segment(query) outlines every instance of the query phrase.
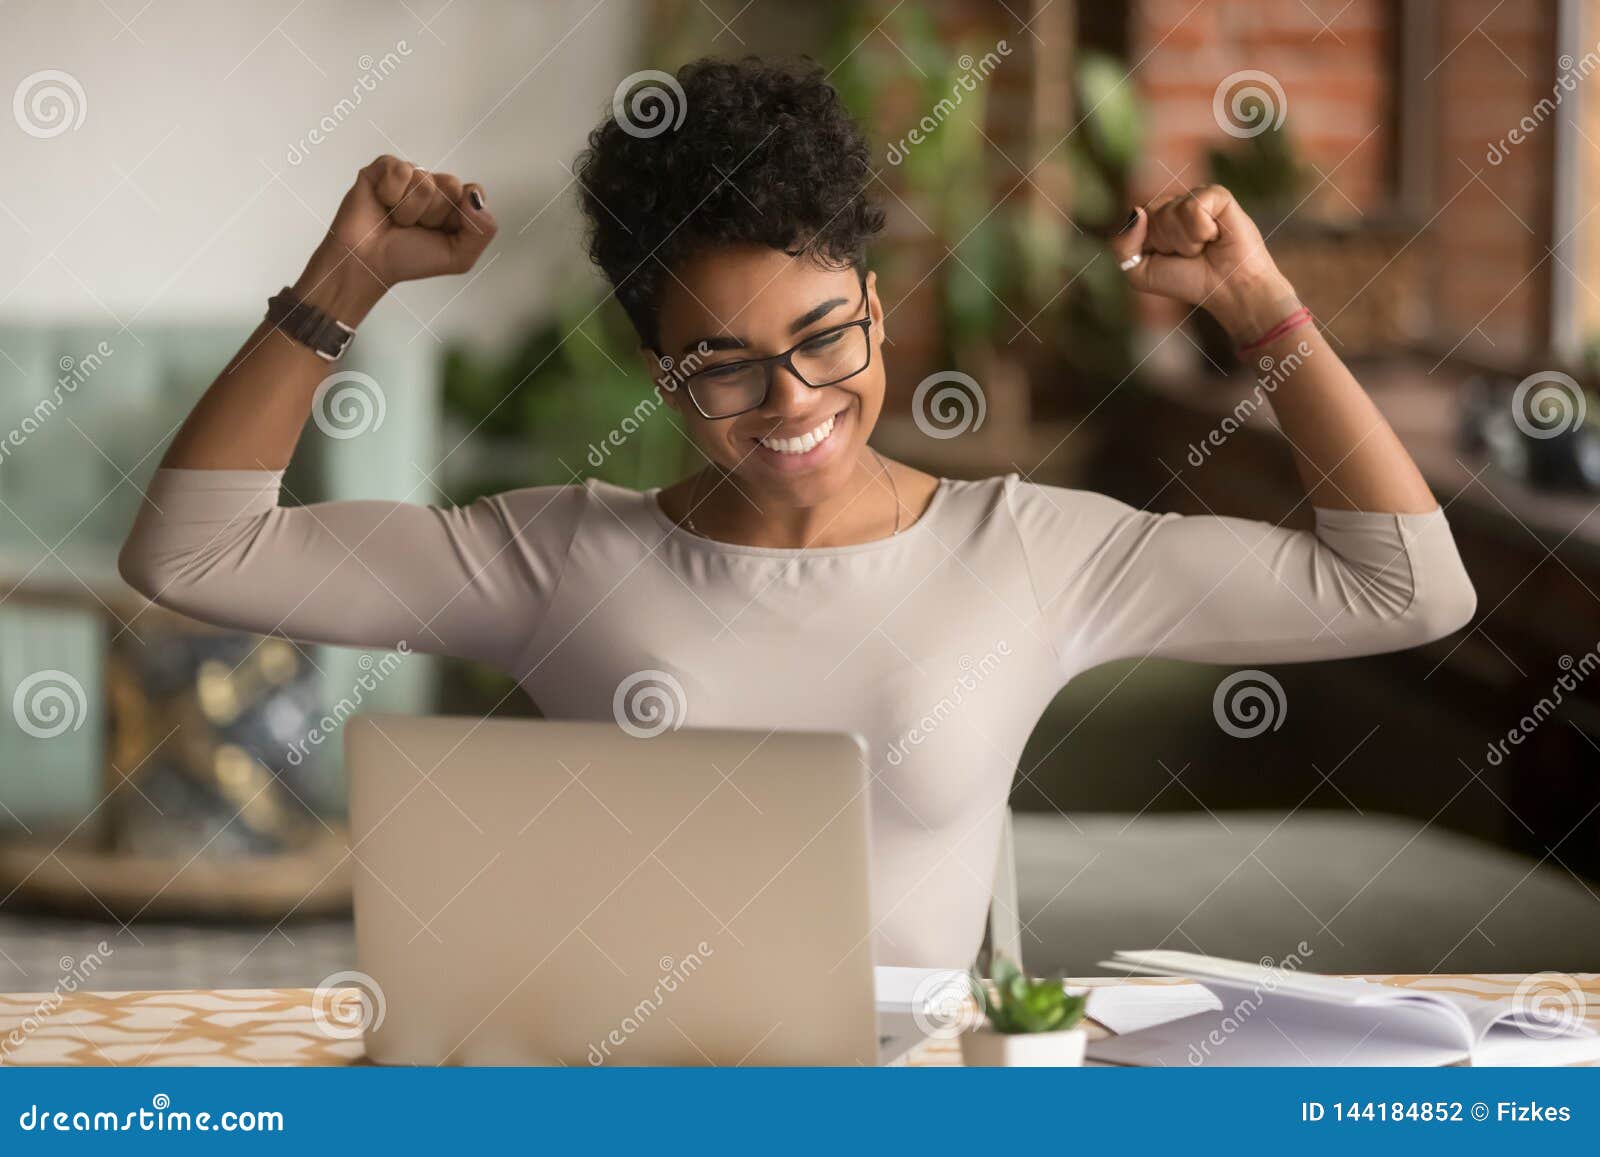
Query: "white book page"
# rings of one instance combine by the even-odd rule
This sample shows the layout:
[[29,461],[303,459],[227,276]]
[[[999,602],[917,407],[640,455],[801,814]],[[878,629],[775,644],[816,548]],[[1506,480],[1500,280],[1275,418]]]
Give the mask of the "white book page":
[[1503,1024],[1495,1026],[1473,1051],[1470,1061],[1473,1066],[1543,1066],[1584,1064],[1600,1062],[1600,1034],[1590,1033],[1584,1036],[1544,1038],[1526,1034],[1522,1030]]
[[1101,962],[1101,967],[1147,975],[1175,976],[1204,981],[1212,979],[1244,984],[1309,999],[1342,1004],[1379,1003],[1404,1000],[1414,995],[1428,1000],[1432,994],[1417,993],[1356,978],[1331,976],[1175,951],[1157,950],[1153,951],[1117,951],[1112,961]]
[[1489,1001],[1463,995],[1383,985],[1356,978],[1329,977],[1181,952],[1120,952],[1103,966],[1152,975],[1178,975],[1197,978],[1222,1004],[1221,1012],[1189,1018],[1157,1037],[1136,1029],[1141,1040],[1107,1047],[1103,1059],[1129,1063],[1174,1063],[1205,1064],[1447,1064],[1468,1061],[1479,1064],[1565,1064],[1600,1059],[1600,1033],[1578,1021],[1541,1023],[1531,1010],[1518,1008],[1508,999]]
[[1520,1006],[1510,998],[1484,1000],[1461,994],[1436,994],[1461,1006],[1474,1032],[1472,1063],[1476,1065],[1549,1065],[1582,1063],[1600,1060],[1600,1032],[1577,1016],[1560,1014],[1542,1016],[1536,1007]]
[[[1369,1066],[1434,1066],[1456,1064],[1465,1059],[1465,1051],[1415,1021],[1419,1010],[1409,1007],[1340,1009],[1327,1003],[1298,1000],[1281,1002],[1288,1007],[1265,1004],[1244,1015],[1234,1012],[1225,995],[1223,1012],[1209,1012],[1113,1038],[1090,1041],[1087,1055],[1097,1062],[1129,1065],[1179,1067],[1307,1066],[1328,1067]],[[1437,1018],[1422,1016],[1437,1027]]]
[[1569,1038],[1585,1039],[1597,1036],[1596,1029],[1578,1017],[1558,1011],[1552,1015],[1540,1015],[1540,1010],[1531,1006],[1521,1007],[1512,999],[1485,1000],[1454,993],[1434,994],[1462,1007],[1474,1030],[1474,1039],[1482,1042],[1493,1035],[1514,1034],[1536,1040]]
[[1198,1013],[1219,1011],[1221,1006],[1217,996],[1198,983],[1158,984],[1136,984],[1116,983],[1095,986],[1089,989],[1086,1015],[1115,1034],[1125,1034],[1192,1016]]

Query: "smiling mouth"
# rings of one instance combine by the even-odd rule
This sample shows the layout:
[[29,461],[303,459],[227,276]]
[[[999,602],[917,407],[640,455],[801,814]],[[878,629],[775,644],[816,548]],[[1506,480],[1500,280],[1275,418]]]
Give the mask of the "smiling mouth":
[[829,417],[816,427],[796,437],[783,438],[769,437],[759,439],[759,444],[770,451],[782,454],[798,455],[808,453],[827,440],[834,431],[838,414]]

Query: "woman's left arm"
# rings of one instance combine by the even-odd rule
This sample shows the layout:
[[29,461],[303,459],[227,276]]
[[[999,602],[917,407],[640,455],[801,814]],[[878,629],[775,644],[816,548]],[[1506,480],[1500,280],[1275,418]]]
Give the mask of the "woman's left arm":
[[[1329,345],[1309,326],[1301,326],[1249,355],[1272,355],[1278,370],[1271,399],[1316,512],[1314,531],[1303,531],[1222,515],[1159,515],[1133,509],[1104,496],[1015,482],[1006,491],[1046,629],[1068,676],[1101,662],[1130,656],[1161,656],[1205,662],[1277,662],[1343,658],[1410,647],[1460,629],[1474,614],[1475,595],[1442,512],[1398,438]],[[1226,190],[1213,186],[1135,212],[1112,246],[1133,287],[1209,309],[1242,346],[1256,342],[1300,306],[1291,287],[1268,256],[1260,233]]]
[[[1280,366],[1291,351],[1297,362],[1272,389],[1271,405],[1295,457],[1296,466],[1312,504],[1318,508],[1390,513],[1426,513],[1439,506],[1405,447],[1339,357],[1313,324],[1307,324],[1251,351],[1250,361],[1269,356]],[[1112,250],[1123,264],[1140,257],[1126,275],[1133,288],[1207,309],[1241,347],[1257,341],[1301,306],[1294,290],[1274,264],[1258,229],[1227,190],[1213,184],[1135,211],[1125,229],[1112,240]]]

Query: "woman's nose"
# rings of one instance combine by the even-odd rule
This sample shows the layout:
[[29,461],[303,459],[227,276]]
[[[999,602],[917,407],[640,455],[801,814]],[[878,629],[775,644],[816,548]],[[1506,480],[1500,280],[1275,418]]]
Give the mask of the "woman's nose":
[[808,403],[811,390],[792,370],[782,365],[774,365],[771,371],[771,380],[762,411],[777,418],[804,410]]

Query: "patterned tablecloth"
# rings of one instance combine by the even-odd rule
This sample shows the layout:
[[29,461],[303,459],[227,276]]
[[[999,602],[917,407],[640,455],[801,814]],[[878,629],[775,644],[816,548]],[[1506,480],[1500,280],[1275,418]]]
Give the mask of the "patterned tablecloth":
[[[0,995],[0,1065],[348,1065],[364,1063],[361,1040],[323,1012],[314,989],[260,989]],[[1370,976],[1380,983],[1494,999],[1514,995],[1522,985],[1525,999],[1557,1000],[1600,1028],[1600,974],[1541,974],[1541,976],[1444,974]],[[949,1066],[961,1064],[956,1040],[928,1040],[909,1057],[910,1065]],[[1075,986],[1166,981],[1095,978],[1067,981]]]

